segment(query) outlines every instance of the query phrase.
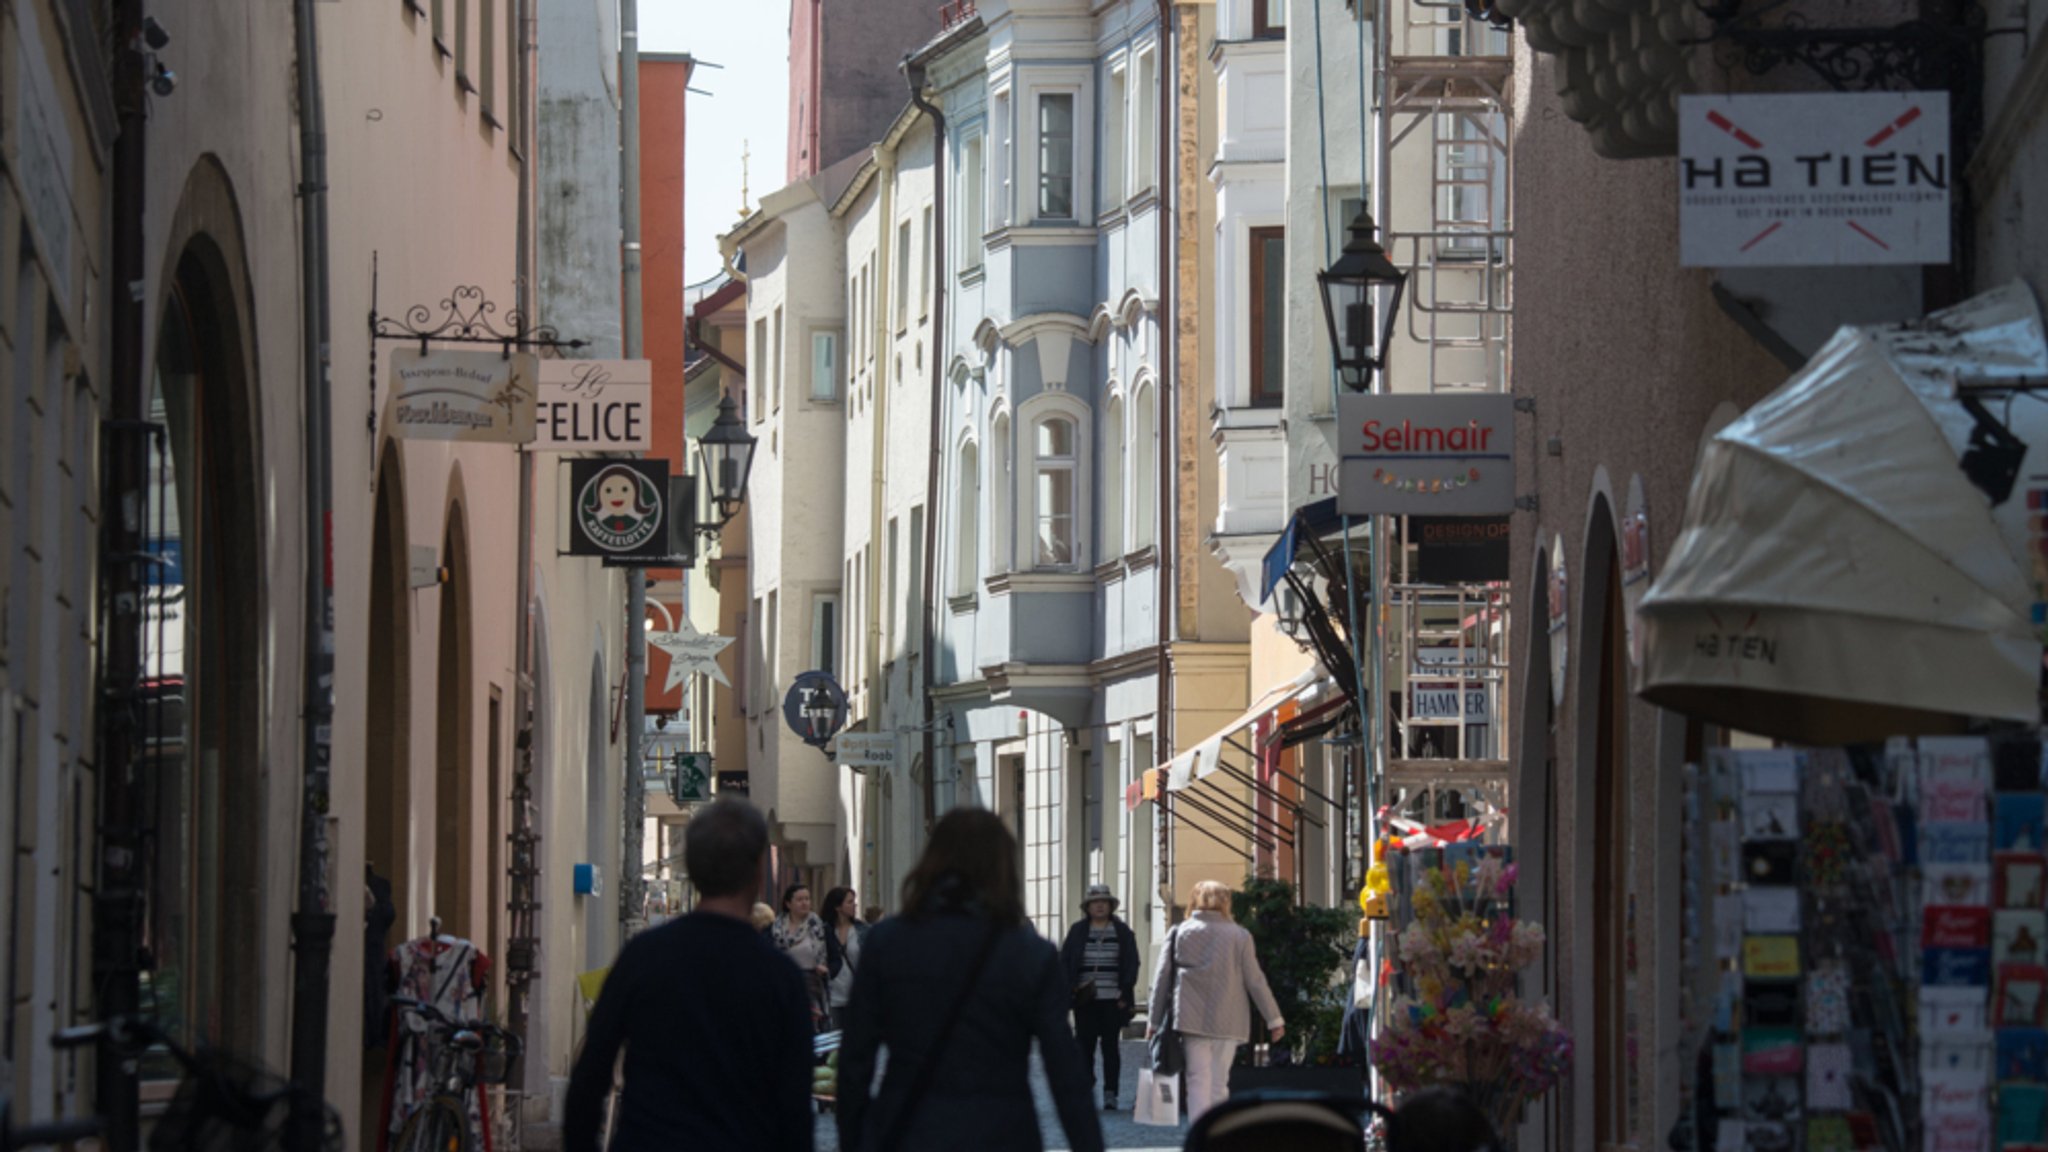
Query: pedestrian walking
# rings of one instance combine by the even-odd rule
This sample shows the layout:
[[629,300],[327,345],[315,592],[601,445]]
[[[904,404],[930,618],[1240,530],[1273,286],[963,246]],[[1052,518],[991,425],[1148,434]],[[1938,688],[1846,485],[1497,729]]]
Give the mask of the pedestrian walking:
[[572,1070],[563,1117],[564,1152],[599,1152],[606,1098],[613,1086],[615,1063],[624,1049],[623,1083],[610,1152],[664,1152],[677,1148],[797,1152],[814,1147],[809,1094],[813,1060],[807,993],[802,978],[749,923],[750,905],[767,865],[768,827],[760,812],[741,800],[719,799],[695,813],[686,830],[685,861],[700,898],[695,911],[633,937],[617,957],[591,1013],[581,1052]]
[[864,937],[869,927],[857,917],[858,904],[855,890],[845,887],[836,887],[827,892],[822,908],[826,931],[828,982],[828,1005],[833,1029],[843,1029],[846,1009],[860,961]]
[[815,1030],[822,1031],[829,1029],[829,1003],[825,986],[830,974],[827,959],[825,923],[814,913],[811,892],[805,884],[795,883],[785,889],[781,901],[782,911],[771,927],[772,940],[804,973],[811,996]]
[[1095,1051],[1100,1047],[1103,1078],[1103,1110],[1115,1112],[1121,1071],[1120,1044],[1122,1030],[1135,1015],[1135,987],[1140,965],[1135,935],[1126,923],[1114,914],[1119,902],[1106,884],[1092,884],[1085,892],[1082,903],[1085,915],[1070,927],[1060,953],[1071,997],[1075,1031],[1093,1092]]
[[1218,881],[1202,881],[1193,890],[1191,916],[1169,932],[1153,980],[1148,1019],[1158,1022],[1171,1007],[1174,1028],[1183,1036],[1186,1067],[1183,1093],[1191,1122],[1228,1095],[1229,1070],[1237,1047],[1249,1039],[1251,1023],[1246,997],[1255,1002],[1274,1043],[1285,1036],[1284,1021],[1257,959],[1251,934],[1230,919],[1231,889]]
[[[870,929],[852,991],[839,1065],[838,1125],[845,1152],[972,1149],[976,1152],[1038,1152],[1043,1146],[1029,1079],[1030,1051],[1036,1039],[1062,1127],[1073,1152],[1098,1152],[1105,1143],[1067,1016],[1071,995],[1057,951],[1025,921],[1018,845],[1000,819],[983,809],[954,809],[934,826],[923,855],[904,883],[900,912]],[[869,1097],[879,1047],[890,1052],[880,1091]]]

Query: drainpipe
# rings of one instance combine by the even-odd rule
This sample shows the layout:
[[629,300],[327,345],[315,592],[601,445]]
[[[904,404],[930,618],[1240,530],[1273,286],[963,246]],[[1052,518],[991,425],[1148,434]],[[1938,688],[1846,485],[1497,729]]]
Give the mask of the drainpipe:
[[946,169],[945,158],[946,121],[942,110],[925,98],[926,69],[923,64],[907,57],[903,65],[912,104],[933,122],[933,264],[931,271],[933,352],[931,357],[930,446],[925,505],[927,512],[923,562],[925,598],[922,645],[923,712],[922,725],[924,831],[928,834],[937,817],[935,779],[936,770],[935,707],[932,692],[935,681],[938,607],[942,600],[936,585],[941,468],[943,453],[943,357],[940,350],[944,346],[946,285],[945,206]]
[[[1163,764],[1175,755],[1172,641],[1178,632],[1177,555],[1180,503],[1174,480],[1181,398],[1173,305],[1174,235],[1178,224],[1171,209],[1176,206],[1172,117],[1174,85],[1167,78],[1178,73],[1178,51],[1169,59],[1168,51],[1173,44],[1173,0],[1158,0],[1159,32],[1157,161],[1158,183],[1158,310],[1161,368],[1157,393],[1158,481],[1155,496],[1155,543],[1158,550],[1158,659],[1154,759]],[[1171,854],[1168,797],[1162,787],[1158,799],[1160,814],[1158,833],[1159,868],[1154,880],[1162,893],[1171,893]],[[1165,919],[1170,922],[1172,913],[1171,897],[1163,897]]]
[[329,978],[335,922],[329,889],[330,849],[327,840],[334,648],[333,609],[331,448],[329,437],[329,327],[326,145],[315,0],[295,0],[301,176],[300,180],[302,343],[304,355],[305,559],[302,715],[304,785],[301,815],[298,908],[292,919],[295,960],[290,1073],[295,1084],[317,1098],[324,1098]]
[[[643,926],[644,900],[643,846],[646,804],[642,762],[645,718],[646,646],[646,569],[638,567],[626,568],[625,671],[626,678],[623,819],[620,872],[621,946]],[[621,0],[620,104],[622,281],[623,293],[622,337],[624,358],[640,359],[642,355],[642,288],[638,15],[638,0]]]
[[[871,468],[866,603],[866,669],[864,699],[866,731],[888,732],[881,710],[882,688],[887,678],[883,670],[882,601],[887,590],[881,577],[885,564],[886,429],[888,424],[890,354],[894,352],[891,318],[894,296],[894,277],[903,273],[892,265],[895,235],[893,178],[896,170],[896,150],[883,142],[872,149],[876,164],[876,270],[869,319],[871,348],[875,353],[870,385],[872,392]],[[873,870],[876,890],[885,887],[879,874],[880,840],[892,834],[885,814],[874,816],[872,806],[882,795],[878,786],[865,798],[863,819],[874,819],[878,831],[875,851],[862,851],[863,870]],[[865,844],[857,829],[854,834]]]
[[[138,778],[143,722],[141,605],[147,448],[154,431],[146,424],[148,376],[144,369],[145,187],[147,110],[140,36],[143,14],[142,0],[121,0],[114,13],[115,48],[111,70],[119,129],[112,155],[109,303],[110,391],[102,448],[104,468],[101,504],[99,695],[96,724],[104,780],[99,795],[96,891],[93,898],[92,961],[96,1009],[109,1018],[138,1013],[142,902]],[[107,1118],[106,1145],[113,1152],[130,1152],[139,1145],[139,1094],[124,1057],[105,1044],[96,1052],[95,1092],[101,1114]],[[8,991],[15,994],[20,973],[10,948]]]

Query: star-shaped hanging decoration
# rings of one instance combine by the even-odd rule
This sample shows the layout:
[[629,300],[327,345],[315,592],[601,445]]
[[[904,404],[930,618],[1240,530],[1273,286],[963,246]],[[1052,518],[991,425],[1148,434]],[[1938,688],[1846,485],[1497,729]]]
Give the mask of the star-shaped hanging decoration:
[[718,683],[731,688],[731,683],[717,663],[716,656],[733,642],[734,638],[700,633],[686,616],[675,631],[655,631],[648,633],[648,642],[668,655],[670,661],[663,691],[675,689],[691,674],[700,673],[708,674]]

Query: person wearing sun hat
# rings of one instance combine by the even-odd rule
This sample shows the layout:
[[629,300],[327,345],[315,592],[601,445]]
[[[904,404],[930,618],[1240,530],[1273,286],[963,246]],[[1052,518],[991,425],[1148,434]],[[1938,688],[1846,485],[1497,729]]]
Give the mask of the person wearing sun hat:
[[1093,1087],[1095,1049],[1100,1046],[1104,1079],[1103,1106],[1106,1111],[1116,1110],[1121,1064],[1119,1045],[1121,1032],[1135,1014],[1135,985],[1140,965],[1135,935],[1125,922],[1114,914],[1119,902],[1107,885],[1098,883],[1088,886],[1081,902],[1085,915],[1071,926],[1061,950],[1068,986],[1072,989],[1075,1031]]

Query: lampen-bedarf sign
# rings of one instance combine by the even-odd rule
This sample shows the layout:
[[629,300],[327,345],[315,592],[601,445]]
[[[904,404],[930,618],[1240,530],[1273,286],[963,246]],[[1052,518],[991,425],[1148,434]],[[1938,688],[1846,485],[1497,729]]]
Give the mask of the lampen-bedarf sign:
[[1340,397],[1338,411],[1340,463],[1339,512],[1349,515],[1432,515],[1489,516],[1511,512],[1514,497],[1513,398],[1505,394],[1459,395],[1349,394]]
[[1681,96],[1678,168],[1682,266],[1692,267],[1942,264],[1950,260],[1950,124],[1946,92],[1896,92]]
[[541,451],[647,452],[651,444],[651,362],[644,360],[541,360],[538,367],[539,379],[535,448]]
[[668,461],[593,459],[567,461],[570,477],[568,492],[569,554],[619,560],[659,560],[671,555]]

